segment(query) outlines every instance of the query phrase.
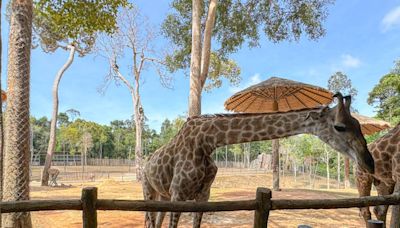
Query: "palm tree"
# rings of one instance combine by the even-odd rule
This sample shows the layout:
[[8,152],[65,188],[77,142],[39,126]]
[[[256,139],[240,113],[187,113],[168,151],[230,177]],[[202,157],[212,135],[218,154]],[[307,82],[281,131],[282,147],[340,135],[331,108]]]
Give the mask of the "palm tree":
[[[13,0],[11,4],[11,13],[8,54],[8,77],[7,81],[8,89],[8,102],[6,112],[5,125],[4,168],[4,173],[8,173],[4,177],[4,185],[3,200],[8,201],[29,200],[29,172],[30,150],[30,133],[29,110],[30,74],[30,57],[32,26],[32,9],[33,5],[32,0]],[[11,227],[15,228],[32,226],[29,213],[12,213],[3,215],[2,227]]]

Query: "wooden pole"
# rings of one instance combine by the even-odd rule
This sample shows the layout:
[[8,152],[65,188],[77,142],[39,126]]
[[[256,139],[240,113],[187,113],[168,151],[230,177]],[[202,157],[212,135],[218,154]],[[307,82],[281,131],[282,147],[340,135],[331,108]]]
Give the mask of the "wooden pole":
[[83,224],[83,228],[97,228],[97,212],[96,208],[97,194],[97,188],[95,187],[87,187],[82,190],[81,202],[82,200],[82,212]]
[[258,189],[257,187],[256,198],[256,207],[254,221],[254,228],[267,228],[268,223],[269,211],[271,207],[271,190],[266,188],[263,188],[259,187]]
[[367,228],[383,228],[384,226],[384,222],[379,220],[368,220],[367,223]]

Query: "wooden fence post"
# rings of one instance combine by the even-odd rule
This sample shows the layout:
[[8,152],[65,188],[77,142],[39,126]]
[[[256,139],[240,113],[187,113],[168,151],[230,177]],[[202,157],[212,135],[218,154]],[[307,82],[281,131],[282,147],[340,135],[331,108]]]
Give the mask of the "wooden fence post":
[[271,207],[271,190],[266,188],[262,188],[261,187],[257,188],[256,196],[256,200],[257,208],[255,211],[254,222],[254,228],[267,228],[269,212]]
[[95,187],[87,187],[82,189],[82,194],[81,198],[82,204],[82,212],[83,224],[83,228],[97,228],[97,212],[96,208],[97,194],[97,188]]
[[367,223],[367,228],[383,228],[384,226],[384,222],[379,220],[368,220]]

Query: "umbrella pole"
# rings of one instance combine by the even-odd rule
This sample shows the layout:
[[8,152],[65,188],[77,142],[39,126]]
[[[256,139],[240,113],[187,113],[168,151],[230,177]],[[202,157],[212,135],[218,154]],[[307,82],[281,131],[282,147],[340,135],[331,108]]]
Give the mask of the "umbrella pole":
[[[279,170],[280,172],[279,165],[279,139],[276,139],[272,140],[272,160],[273,178],[273,189],[274,191],[278,191],[280,190],[279,183],[280,175]],[[273,109],[274,111],[278,111],[278,103],[276,97],[276,95],[273,104]]]
[[273,189],[274,191],[278,191],[280,190],[279,185],[279,146],[279,141],[278,139],[274,139],[273,141],[272,139],[272,159],[273,177]]

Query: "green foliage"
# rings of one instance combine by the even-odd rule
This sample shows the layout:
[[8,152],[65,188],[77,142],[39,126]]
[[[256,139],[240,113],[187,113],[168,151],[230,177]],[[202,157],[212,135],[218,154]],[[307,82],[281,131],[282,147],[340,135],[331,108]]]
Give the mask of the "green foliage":
[[375,141],[387,133],[386,129],[385,131],[380,131],[375,133],[371,135],[366,135],[364,136],[367,142],[367,144],[371,143]]
[[228,59],[226,60],[219,58],[216,53],[211,53],[210,60],[210,67],[208,76],[209,82],[204,86],[205,91],[209,91],[213,89],[213,88],[217,88],[221,87],[222,83],[222,77],[229,81],[230,84],[234,86],[238,86],[240,82],[241,78],[240,77],[240,71],[241,73],[239,66],[233,61]]
[[353,99],[357,96],[358,92],[352,85],[351,79],[349,79],[347,75],[341,72],[336,72],[329,78],[328,83],[328,89],[332,91],[333,92],[340,92],[344,95],[351,95]]
[[[378,112],[377,116],[380,118],[385,119],[394,124],[398,123],[400,120],[400,74],[395,73],[396,69],[391,73],[387,74],[382,77],[377,85],[373,89],[369,94],[368,101],[367,99],[368,104],[375,104]],[[399,66],[397,70],[400,71],[400,67]]]
[[159,137],[159,142],[157,142],[161,145],[163,145],[169,142],[178,132],[181,128],[185,122],[185,118],[182,116],[178,116],[175,120],[171,121],[168,119],[164,120],[163,124],[162,122],[161,131]]
[[46,52],[53,52],[60,47],[64,47],[69,44],[74,44],[77,48],[79,53],[83,55],[91,51],[97,34],[100,32],[111,34],[117,29],[116,22],[116,16],[120,7],[130,7],[128,0],[94,0],[90,1],[74,0],[54,1],[56,0],[39,0],[34,2],[34,18],[33,22],[34,28],[34,33],[42,48]]
[[32,117],[30,118],[32,134],[33,154],[46,153],[49,138],[50,126],[50,121],[46,118],[48,117],[43,117],[39,119],[34,118],[36,117]]
[[396,60],[395,62],[394,60],[394,65],[395,65],[393,69],[392,69],[390,73],[395,74],[400,74],[400,60]]
[[[324,35],[325,31],[322,24],[327,15],[327,6],[333,1],[329,0],[282,0],[278,1],[260,0],[237,0],[218,1],[215,25],[213,31],[213,41],[217,41],[217,45],[213,45],[214,49],[214,56],[218,61],[211,62],[210,67],[217,62],[229,65],[228,55],[237,51],[247,40],[250,47],[259,46],[260,34],[261,29],[268,39],[274,42],[286,40],[298,40],[304,35],[314,40]],[[178,48],[173,55],[169,57],[169,62],[173,70],[189,68],[190,64],[191,42],[191,27],[192,23],[191,18],[192,0],[174,0],[171,5],[174,11],[167,16],[162,26],[163,34],[171,40]],[[206,21],[207,8],[209,1],[203,1],[203,6],[201,22]],[[215,74],[209,79],[214,80],[223,74],[223,70],[219,74]],[[210,85],[219,85],[220,81],[212,81]],[[224,76],[237,76],[231,73]],[[204,22],[202,28],[204,29]]]
[[63,112],[61,112],[58,114],[57,121],[58,126],[68,126],[66,125],[70,124],[69,118],[67,114]]

